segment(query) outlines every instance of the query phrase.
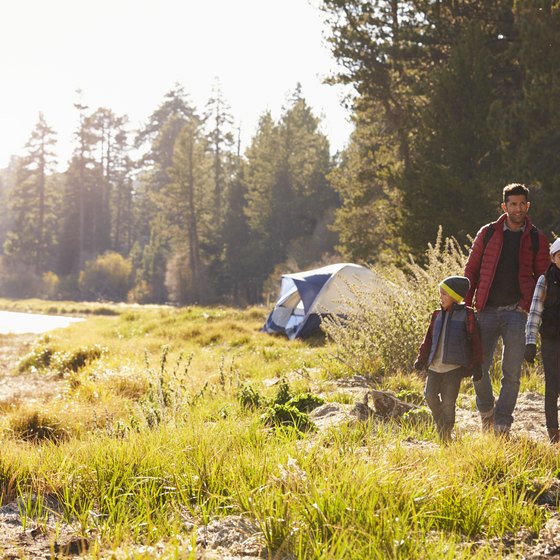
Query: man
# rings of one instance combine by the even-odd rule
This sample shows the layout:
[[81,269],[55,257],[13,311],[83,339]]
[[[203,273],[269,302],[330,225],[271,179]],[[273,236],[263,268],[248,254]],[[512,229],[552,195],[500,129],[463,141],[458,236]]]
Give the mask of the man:
[[[464,302],[471,307],[474,298],[474,306],[478,311],[484,361],[481,381],[475,382],[476,402],[481,417],[483,430],[490,431],[493,426],[495,434],[508,436],[512,421],[520,384],[521,367],[524,357],[526,320],[537,278],[545,271],[549,263],[548,250],[549,244],[545,235],[532,224],[527,216],[530,207],[528,187],[515,183],[504,187],[502,209],[504,213],[498,220],[484,226],[478,231],[470,251],[464,274],[470,281],[470,287]],[[493,394],[489,370],[492,364],[494,351],[500,336],[503,343],[501,388],[496,402]]]

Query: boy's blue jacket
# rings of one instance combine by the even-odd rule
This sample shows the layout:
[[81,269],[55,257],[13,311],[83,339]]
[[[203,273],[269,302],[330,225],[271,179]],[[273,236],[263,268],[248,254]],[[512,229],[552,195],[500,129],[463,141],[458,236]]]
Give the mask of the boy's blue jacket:
[[[443,362],[464,366],[466,376],[471,375],[475,381],[481,378],[481,367],[483,359],[480,334],[474,310],[464,304],[453,304],[447,321],[443,351]],[[442,334],[442,329],[445,312],[442,308],[433,312],[428,330],[420,348],[414,367],[419,370],[426,369],[434,357],[439,339]]]

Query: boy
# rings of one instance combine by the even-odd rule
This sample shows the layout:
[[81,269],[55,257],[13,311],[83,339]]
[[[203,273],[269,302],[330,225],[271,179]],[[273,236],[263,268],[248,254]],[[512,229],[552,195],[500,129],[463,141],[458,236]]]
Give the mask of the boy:
[[455,421],[455,406],[463,376],[472,376],[475,382],[482,376],[482,350],[480,334],[474,310],[462,302],[470,287],[468,278],[461,276],[450,276],[442,281],[439,285],[441,309],[433,312],[429,327],[419,351],[414,367],[418,370],[428,369],[424,395],[433,417],[440,439],[445,442],[451,440],[451,434]]
[[560,373],[560,237],[552,243],[549,250],[551,263],[545,273],[538,278],[532,301],[526,328],[525,360],[533,364],[536,354],[537,333],[540,332],[541,338],[541,353],[544,370],[545,382],[545,416],[548,435],[551,443],[558,443],[560,439],[558,416],[558,395],[560,387],[559,377]]

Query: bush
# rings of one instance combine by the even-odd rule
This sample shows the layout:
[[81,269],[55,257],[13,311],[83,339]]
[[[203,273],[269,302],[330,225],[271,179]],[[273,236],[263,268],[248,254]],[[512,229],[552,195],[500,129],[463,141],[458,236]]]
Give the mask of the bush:
[[51,364],[58,373],[77,372],[88,364],[100,358],[103,354],[107,352],[107,348],[97,345],[76,348],[73,352],[65,353],[56,353],[51,360]]
[[257,409],[261,407],[264,401],[263,397],[252,387],[249,385],[243,385],[237,394],[237,398],[242,408],[246,410],[250,410]]
[[262,416],[262,419],[265,425],[269,427],[292,427],[302,432],[315,430],[315,426],[307,414],[298,410],[295,406],[291,406],[287,404],[274,404],[268,408]]
[[286,404],[293,396],[291,390],[287,381],[283,378],[280,382],[274,402],[276,404]]
[[85,366],[100,358],[107,350],[106,348],[98,345],[80,347],[71,352],[55,352],[51,346],[41,346],[35,348],[21,360],[18,366],[18,372],[24,372],[32,370],[42,370],[50,368],[54,371],[61,374],[71,372],[77,372]]
[[57,274],[51,271],[47,271],[42,276],[41,287],[42,297],[46,299],[52,299],[57,298],[59,294],[60,280]]
[[34,268],[30,265],[23,263],[11,258],[2,257],[0,260],[0,294],[5,297],[14,298],[23,298],[34,297],[40,292],[41,280],[39,276],[35,273]]
[[96,299],[101,299],[115,301],[125,301],[130,287],[131,281],[132,264],[120,254],[113,252],[108,252],[92,260],[87,261],[84,270],[80,273],[79,280],[79,286],[82,293],[85,297]]
[[336,345],[336,357],[350,373],[368,376],[384,375],[389,373],[411,369],[428,326],[431,313],[439,307],[438,284],[449,275],[462,274],[467,257],[454,238],[443,238],[440,228],[435,244],[428,247],[425,266],[418,265],[412,259],[405,270],[386,268],[382,271],[376,271],[382,280],[382,285],[372,286],[368,292],[357,294],[356,302],[348,302],[350,311],[344,319],[332,317],[323,321],[323,328]]
[[32,370],[41,370],[49,367],[54,355],[54,350],[49,346],[37,346],[18,363],[18,371],[21,373]]
[[311,393],[303,393],[297,395],[293,397],[286,403],[288,406],[292,406],[296,408],[301,412],[309,413],[318,407],[325,403],[324,399]]
[[57,442],[67,439],[68,435],[68,430],[63,427],[61,420],[49,416],[45,413],[34,410],[21,410],[18,414],[11,418],[9,427],[15,437],[22,440],[35,443],[47,440]]

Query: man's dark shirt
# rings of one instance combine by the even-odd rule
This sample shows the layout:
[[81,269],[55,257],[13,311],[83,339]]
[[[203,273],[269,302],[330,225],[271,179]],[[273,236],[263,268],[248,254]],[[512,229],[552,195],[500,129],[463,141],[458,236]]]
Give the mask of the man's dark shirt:
[[493,282],[489,294],[487,302],[487,306],[494,307],[498,307],[510,305],[518,302],[521,296],[518,279],[519,273],[519,255],[520,241],[523,233],[522,229],[515,231],[504,229],[503,245]]

